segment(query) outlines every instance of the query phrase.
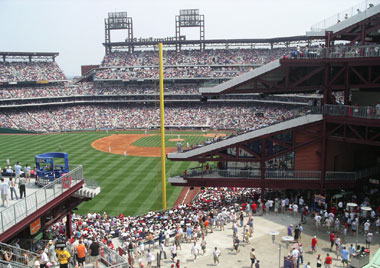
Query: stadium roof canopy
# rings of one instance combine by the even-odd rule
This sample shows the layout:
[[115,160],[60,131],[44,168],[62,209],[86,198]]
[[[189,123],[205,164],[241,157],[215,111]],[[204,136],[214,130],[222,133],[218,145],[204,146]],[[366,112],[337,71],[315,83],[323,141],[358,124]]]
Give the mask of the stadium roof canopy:
[[0,52],[0,56],[26,56],[43,57],[55,57],[59,55],[59,53],[57,52]]
[[171,40],[173,39],[166,40],[165,38],[159,39],[161,38],[146,38],[142,39],[136,38],[133,41],[119,42],[103,43],[104,46],[115,47],[123,47],[132,45],[135,46],[148,46],[155,45],[159,42],[161,42],[165,45],[175,45],[179,44],[184,45],[197,45],[201,43],[211,45],[223,44],[221,45],[228,44],[230,45],[235,44],[270,44],[283,43],[298,42],[302,42],[310,40],[309,36],[303,35],[299,36],[283,37],[270,38],[252,39],[222,39],[200,40]]

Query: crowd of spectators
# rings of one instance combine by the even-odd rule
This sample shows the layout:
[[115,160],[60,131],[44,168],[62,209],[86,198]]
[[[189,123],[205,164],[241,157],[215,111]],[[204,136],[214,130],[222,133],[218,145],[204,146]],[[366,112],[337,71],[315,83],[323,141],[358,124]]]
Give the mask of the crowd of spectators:
[[[111,215],[90,212],[86,215],[78,215],[72,214],[72,238],[67,241],[67,248],[74,257],[76,246],[81,243],[88,247],[95,241],[100,241],[105,246],[124,256],[132,266],[138,263],[138,267],[142,267],[144,257],[149,265],[150,258],[149,253],[157,249],[157,254],[166,254],[167,251],[171,253],[173,263],[179,260],[176,255],[177,250],[182,250],[181,244],[203,241],[209,232],[223,231],[228,223],[232,223],[232,228],[235,248],[235,238],[241,237],[243,242],[248,242],[254,230],[254,216],[261,215],[268,213],[277,215],[286,214],[301,218],[299,224],[294,227],[291,223],[287,228],[287,234],[294,237],[294,244],[291,251],[295,251],[295,245],[301,248],[300,240],[304,224],[312,220],[316,227],[316,231],[328,231],[331,244],[330,252],[335,250],[337,257],[344,259],[345,256],[341,254],[347,235],[355,235],[359,230],[366,238],[366,246],[369,247],[375,232],[378,233],[380,228],[380,207],[376,195],[351,195],[338,199],[332,194],[330,202],[318,195],[306,197],[307,193],[297,192],[269,191],[265,193],[263,200],[259,189],[251,188],[207,188],[200,191],[190,203],[180,205],[161,211],[150,211],[142,215],[133,216]],[[54,240],[65,240],[66,225],[59,221],[46,231],[47,239]],[[312,253],[318,250],[316,236],[311,239]],[[294,256],[297,262],[303,262],[303,258],[298,253]],[[111,264],[114,260],[109,256],[103,255]],[[369,208],[371,213],[363,213],[363,207]],[[238,232],[238,227],[243,228],[243,233]],[[351,207],[352,203],[357,203],[356,207]]]
[[62,71],[59,67],[55,62],[49,62],[40,61],[36,62],[0,62],[0,81],[9,82],[39,81],[44,80],[52,81],[55,80],[65,80],[65,77]]
[[[131,104],[127,105],[87,105],[65,106],[44,109],[38,108],[30,109],[26,111],[4,111],[0,113],[0,123],[2,127],[17,128],[33,131],[60,131],[115,128],[122,129],[149,128],[159,126],[159,107],[152,105]],[[199,126],[220,129],[229,129],[250,130],[264,127],[287,119],[294,116],[297,110],[280,105],[266,105],[258,104],[254,105],[244,104],[223,104],[199,103],[197,104],[183,104],[167,105],[165,108],[165,125],[177,127],[195,127]]]
[[[181,79],[214,78],[232,78],[249,71],[252,70],[252,67],[222,67],[200,66],[179,66],[177,67],[168,67],[164,68],[163,76],[167,79]],[[151,79],[158,79],[158,67],[136,67],[134,68],[120,68],[116,69],[110,68],[101,69],[96,72],[95,79],[98,80],[128,80]]]
[[[276,48],[272,49],[214,49],[202,51],[196,50],[184,50],[180,52],[172,51],[165,51],[164,56],[164,62],[165,66],[164,73],[164,78],[182,78],[186,79],[193,78],[232,78],[249,71],[256,67],[282,57],[288,50],[287,48]],[[95,79],[102,80],[125,80],[148,79],[158,79],[158,53],[155,51],[136,51],[132,53],[116,51],[105,56],[101,66],[105,69],[101,69],[96,72]]]
[[[141,86],[133,85],[124,86],[108,85],[100,85],[89,82],[85,82],[76,84],[66,83],[51,84],[44,86],[14,87],[6,87],[0,88],[0,99],[16,99],[35,98],[58,97],[82,96],[115,95],[136,95],[159,94],[159,89],[158,85],[145,85]],[[164,91],[167,94],[198,94],[199,87],[195,84],[177,84],[173,85],[169,85],[165,86]]]
[[[164,64],[168,66],[195,65],[244,65],[257,64],[261,65],[281,57],[289,49],[283,48],[265,49],[209,49],[204,51],[194,50],[182,50],[180,53],[172,50],[164,51],[163,56]],[[105,56],[102,62],[102,67],[127,66],[147,66],[158,65],[158,51],[135,51],[132,53],[120,51],[115,51]]]

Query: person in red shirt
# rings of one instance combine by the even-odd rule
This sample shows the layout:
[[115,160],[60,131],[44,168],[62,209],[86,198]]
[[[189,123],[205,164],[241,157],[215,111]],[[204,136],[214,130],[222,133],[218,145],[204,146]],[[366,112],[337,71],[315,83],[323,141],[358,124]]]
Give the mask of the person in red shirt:
[[313,254],[316,250],[317,240],[315,235],[312,239],[311,244],[312,252]]
[[332,259],[327,252],[327,255],[325,259],[325,268],[331,268],[332,263]]
[[331,244],[330,249],[330,253],[332,251],[335,241],[335,236],[334,232],[331,232],[329,236],[330,242],[330,246]]
[[254,215],[256,215],[256,212],[257,206],[255,202],[254,201],[251,205],[252,213]]

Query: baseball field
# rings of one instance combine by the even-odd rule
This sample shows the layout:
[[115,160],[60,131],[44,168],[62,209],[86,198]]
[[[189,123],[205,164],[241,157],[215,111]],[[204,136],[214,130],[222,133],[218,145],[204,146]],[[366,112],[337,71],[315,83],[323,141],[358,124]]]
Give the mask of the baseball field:
[[[85,179],[93,179],[101,186],[101,193],[92,200],[81,204],[78,213],[83,214],[90,212],[101,212],[105,211],[110,215],[117,215],[121,212],[125,215],[138,215],[148,211],[161,209],[161,186],[160,163],[160,135],[156,132],[131,131],[108,132],[80,132],[52,134],[27,135],[29,134],[0,135],[0,167],[6,166],[6,159],[9,159],[12,166],[19,160],[22,166],[26,164],[34,167],[34,156],[41,153],[62,151],[69,154],[69,164],[78,165],[83,165]],[[203,142],[207,137],[201,132],[187,132],[167,132],[165,136],[166,144],[166,152],[175,151],[178,138],[184,146]],[[184,170],[200,164],[189,162],[173,162],[166,160],[167,179],[172,174],[182,174]],[[173,187],[167,184],[167,206],[173,205],[181,191],[181,187]]]

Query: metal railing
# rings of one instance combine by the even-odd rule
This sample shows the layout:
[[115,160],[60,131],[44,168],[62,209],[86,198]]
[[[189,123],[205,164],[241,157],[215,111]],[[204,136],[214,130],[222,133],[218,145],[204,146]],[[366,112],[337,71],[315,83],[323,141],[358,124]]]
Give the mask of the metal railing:
[[3,261],[5,260],[0,260],[0,268],[22,268],[29,267],[31,266],[27,265],[11,261],[12,262]]
[[315,31],[319,32],[324,30],[342,21],[352,17],[362,12],[366,12],[366,10],[370,8],[379,4],[380,4],[380,0],[366,0],[361,3],[351,7],[334,15],[315,24],[311,26],[311,31]]
[[75,167],[68,173],[45,186],[33,193],[20,200],[11,206],[7,208],[0,212],[0,233],[2,233],[16,224],[54,199],[78,183],[83,179],[83,169],[81,165]]
[[24,267],[30,264],[33,264],[33,262],[36,258],[38,254],[30,251],[13,246],[8,244],[2,243],[0,241],[0,251],[2,252],[7,251],[12,254],[11,260],[12,262],[12,267],[14,263],[19,264],[15,267],[19,266]]
[[[128,260],[117,253],[117,251],[111,249],[101,242],[99,242],[100,246],[101,258],[108,264],[113,267],[120,267],[116,265],[122,265],[127,268],[129,267],[128,264]],[[127,264],[127,266],[124,265]]]
[[87,178],[83,181],[85,181],[85,186],[92,189],[95,189],[99,187],[99,185],[97,181],[91,179],[87,179]]
[[308,47],[310,48],[303,47],[298,50],[294,50],[290,52],[291,53],[285,57],[288,59],[305,59],[328,58],[347,58],[370,57],[380,57],[380,45],[354,46],[350,46],[338,45],[333,47]]
[[355,172],[345,172],[327,171],[325,176],[326,180],[356,180],[370,176],[379,175],[380,175],[380,166],[376,166],[374,167],[368,168]]
[[371,106],[358,106],[338,105],[325,105],[324,108],[324,115],[339,116],[356,117],[360,118],[375,119],[380,119],[380,107],[378,108]]
[[[261,170],[257,169],[248,170],[242,169],[229,169],[225,170],[215,169],[213,170],[198,170],[190,172],[186,177],[200,177],[202,176],[206,178],[209,177],[239,178],[252,179],[261,179]],[[266,170],[265,175],[265,179],[289,179],[308,180],[312,179],[315,180],[319,180],[321,176],[321,171],[300,171],[278,170]]]
[[266,171],[265,175],[265,179],[283,179],[302,180],[319,180],[321,177],[321,172],[319,171],[292,171],[278,170],[275,170],[271,171]]
[[[211,170],[194,170],[188,173],[185,177],[186,178],[204,177],[205,178],[233,178],[256,179],[261,179],[261,170],[259,169],[245,170],[247,169],[229,169],[225,170],[217,169],[213,169]],[[300,180],[320,180],[321,176],[321,171],[302,171],[280,170],[266,170],[264,178],[266,179],[279,180],[285,179]],[[367,168],[359,171],[353,172],[326,171],[326,180],[355,180],[366,177],[374,175],[380,175],[380,165],[375,167]],[[178,176],[183,177],[183,174]]]

